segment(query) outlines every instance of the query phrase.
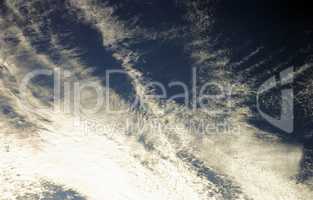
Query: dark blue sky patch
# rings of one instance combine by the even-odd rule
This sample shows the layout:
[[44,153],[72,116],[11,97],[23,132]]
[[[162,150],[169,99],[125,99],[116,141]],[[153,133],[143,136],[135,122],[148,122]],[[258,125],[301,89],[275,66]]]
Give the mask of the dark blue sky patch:
[[180,81],[190,87],[191,82],[192,74],[191,76],[192,68],[191,61],[190,57],[186,54],[184,48],[184,44],[182,40],[160,41],[156,40],[152,41],[146,41],[136,45],[132,46],[132,49],[136,50],[136,52],[140,52],[142,55],[139,60],[135,67],[144,73],[145,77],[149,78],[153,81],[157,81],[165,85],[168,90],[169,96],[182,93],[184,91],[180,88],[169,88],[168,85],[171,82],[176,81]]
[[179,5],[179,0],[144,0],[146,1],[138,0],[122,0],[117,2],[113,0],[103,1],[110,4],[108,5],[112,5],[116,10],[114,14],[124,21],[131,19],[139,18],[138,25],[145,28],[152,28],[159,31],[166,27],[168,28],[173,25],[178,26],[184,25],[186,23],[182,17],[183,11]]

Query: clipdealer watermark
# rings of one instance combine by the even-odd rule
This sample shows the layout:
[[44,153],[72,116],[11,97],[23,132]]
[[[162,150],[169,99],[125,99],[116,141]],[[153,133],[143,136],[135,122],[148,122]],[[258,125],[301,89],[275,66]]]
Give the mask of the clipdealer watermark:
[[139,131],[145,133],[161,134],[165,132],[164,131],[169,133],[173,132],[177,133],[181,132],[185,132],[195,134],[198,136],[213,135],[227,135],[235,134],[240,132],[240,126],[231,126],[231,123],[226,120],[217,120],[208,124],[206,120],[185,120],[185,126],[182,126],[181,123],[165,123],[162,121],[153,119],[146,122],[137,121],[132,119],[128,119],[122,120],[116,123],[104,123],[100,121],[87,119],[80,119],[74,126],[78,128],[83,130],[83,132],[78,132],[78,134],[84,134],[79,136],[97,135],[100,136],[105,135],[107,136],[117,131],[130,135],[135,132]]
[[[127,110],[112,108],[112,103],[110,99],[110,94],[111,90],[105,88],[111,88],[112,82],[115,84],[125,84],[112,81],[116,76],[129,76],[124,70],[106,70],[105,77],[105,87],[97,81],[93,80],[85,80],[70,78],[72,74],[70,71],[65,71],[59,68],[56,68],[52,70],[35,70],[25,75],[20,84],[20,90],[24,96],[24,105],[28,108],[42,110],[47,110],[55,112],[63,112],[72,111],[78,115],[82,113],[89,114],[95,114],[104,109],[108,112],[117,113],[123,113],[135,108],[146,106],[145,101],[149,101],[149,99],[156,99],[163,100],[166,102],[172,102],[178,99],[182,100],[185,105],[191,105],[190,109],[202,109],[209,113],[215,114],[221,112],[218,110],[207,109],[207,105],[210,100],[214,101],[223,100],[227,103],[227,108],[231,109],[231,98],[233,87],[232,85],[223,85],[216,82],[207,82],[200,87],[197,84],[197,73],[195,68],[193,69],[192,76],[192,84],[191,89],[186,83],[178,81],[170,82],[166,85],[160,82],[152,81],[146,83],[140,87],[144,96],[133,95],[135,96],[134,101],[130,102]],[[54,89],[53,91],[53,107],[40,107],[36,106],[30,101],[27,92],[29,84],[30,85],[34,83],[31,81],[39,77],[43,78],[48,77],[53,77],[53,85],[49,86]],[[87,91],[91,91],[96,92],[93,99],[97,102],[88,108],[82,106],[82,94]],[[170,95],[166,88],[172,88],[181,89],[183,92],[179,94]],[[157,94],[151,94],[150,90],[157,90],[161,92]],[[214,88],[219,92],[209,93],[210,88]]]
[[[193,67],[192,74],[192,82],[191,87],[185,83],[177,81],[170,82],[166,85],[160,82],[148,82],[141,87],[142,93],[146,95],[140,97],[136,95],[134,99],[129,105],[127,109],[122,109],[112,108],[112,103],[110,97],[110,85],[113,81],[111,80],[116,76],[129,76],[124,70],[106,70],[105,77],[105,87],[97,81],[91,80],[85,80],[70,78],[74,75],[69,71],[56,68],[52,70],[48,69],[44,70],[35,70],[25,75],[20,84],[20,91],[24,96],[23,101],[25,108],[35,110],[42,110],[52,112],[59,112],[72,113],[78,117],[82,114],[95,114],[103,110],[109,113],[125,113],[138,107],[145,108],[145,101],[149,101],[150,98],[158,99],[166,102],[172,102],[178,99],[183,100],[185,105],[190,105],[187,109],[200,109],[211,114],[218,115],[227,112],[231,112],[233,104],[232,95],[236,88],[232,85],[223,85],[217,82],[211,81],[199,86],[197,79],[197,69]],[[292,133],[294,128],[294,115],[293,111],[294,107],[293,103],[294,99],[293,89],[291,88],[282,90],[281,117],[277,119],[262,111],[260,104],[260,96],[278,85],[286,85],[292,83],[294,79],[294,68],[292,67],[285,70],[280,73],[280,81],[276,81],[275,76],[271,77],[260,86],[257,92],[257,110],[264,119],[274,126],[288,133]],[[53,85],[50,86],[53,88],[53,106],[40,107],[31,102],[27,93],[29,86],[34,83],[32,81],[41,76],[41,78],[48,77],[53,77]],[[92,91],[94,92],[92,105],[87,107],[82,104],[82,95],[87,91]],[[219,130],[219,127],[226,127],[225,130],[229,129],[226,118],[225,121],[213,123],[216,127],[200,126],[206,130]],[[210,101],[215,102],[222,101],[224,106],[222,110],[209,108]],[[169,96],[167,88],[179,88],[184,92]],[[156,89],[161,92],[157,94],[149,94],[150,89]],[[97,127],[91,120],[86,127]],[[157,126],[166,128],[162,124]],[[211,93],[213,87],[215,92]]]

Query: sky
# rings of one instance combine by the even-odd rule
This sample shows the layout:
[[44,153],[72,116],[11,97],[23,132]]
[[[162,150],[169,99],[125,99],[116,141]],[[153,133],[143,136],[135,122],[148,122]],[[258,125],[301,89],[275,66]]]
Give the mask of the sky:
[[312,24],[313,20],[307,3],[299,1],[229,1],[217,0],[199,1],[81,0],[55,0],[39,1],[5,0],[0,2],[0,116],[1,152],[0,167],[3,172],[0,179],[0,192],[5,193],[4,200],[13,199],[173,199],[309,199],[312,194],[313,160],[312,105]]

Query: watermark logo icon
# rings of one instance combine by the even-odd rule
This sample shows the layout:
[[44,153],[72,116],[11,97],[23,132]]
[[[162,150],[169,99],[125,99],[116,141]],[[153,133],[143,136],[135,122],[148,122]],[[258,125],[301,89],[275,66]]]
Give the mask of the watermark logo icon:
[[[288,133],[292,133],[294,130],[294,92],[293,88],[283,89],[281,91],[282,98],[281,111],[280,117],[281,118],[277,119],[262,111],[260,107],[260,95],[278,86],[278,80],[277,82],[275,76],[272,76],[272,77],[265,81],[258,90],[257,93],[257,107],[258,111],[262,117],[275,127]],[[294,79],[294,69],[295,68],[291,67],[280,73],[280,86],[284,86],[293,83]]]

